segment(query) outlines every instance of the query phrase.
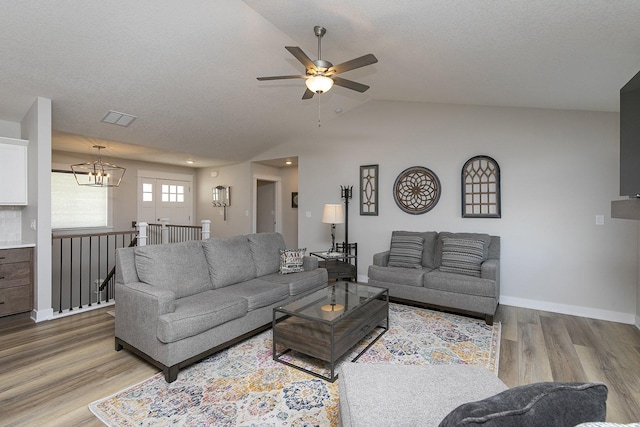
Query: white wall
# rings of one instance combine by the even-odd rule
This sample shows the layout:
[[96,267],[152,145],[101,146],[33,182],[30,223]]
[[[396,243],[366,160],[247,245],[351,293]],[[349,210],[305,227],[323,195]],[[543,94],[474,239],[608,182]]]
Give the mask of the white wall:
[[21,131],[21,127],[19,122],[14,122],[10,121],[0,120],[0,136],[4,136],[4,137],[20,139],[22,136]]
[[[252,225],[251,218],[251,197],[252,193],[250,163],[244,163],[235,165],[211,168],[202,168],[197,170],[196,216],[198,222],[203,219],[211,219],[211,237],[227,237],[242,234],[247,234],[251,232]],[[231,186],[231,205],[227,209],[227,221],[224,220],[223,207],[212,207],[212,189],[217,185]],[[212,177],[212,172],[218,176]]]
[[[619,145],[618,114],[612,113],[466,106],[380,101],[372,102],[330,121],[297,140],[287,141],[261,158],[276,158],[285,155],[299,155],[299,244],[312,250],[326,247],[329,240],[329,227],[319,221],[324,203],[340,203],[340,185],[354,185],[354,196],[350,209],[349,241],[359,243],[359,278],[365,280],[374,253],[388,249],[391,231],[395,229],[484,232],[502,236],[501,303],[634,323],[638,288],[638,221],[610,219],[610,201],[618,198]],[[500,164],[502,179],[502,219],[462,219],[460,211],[460,172],[464,163],[474,155],[490,155]],[[423,215],[406,215],[395,204],[392,195],[393,182],[401,171],[410,166],[426,166],[437,174],[442,184],[442,197],[433,210]],[[379,216],[359,216],[359,165],[379,164]],[[605,225],[595,226],[595,215],[605,215]],[[343,238],[344,226],[337,225],[337,241]]]

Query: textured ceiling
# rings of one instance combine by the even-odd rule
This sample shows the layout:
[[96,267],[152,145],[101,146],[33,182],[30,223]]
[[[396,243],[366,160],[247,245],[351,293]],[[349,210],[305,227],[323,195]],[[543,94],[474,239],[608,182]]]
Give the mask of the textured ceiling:
[[[291,137],[317,129],[318,97],[302,102],[303,80],[257,82],[256,76],[303,73],[303,67],[283,48],[287,45],[299,46],[314,60],[318,49],[312,26],[321,25],[329,30],[323,40],[322,57],[336,64],[371,52],[378,57],[378,64],[345,73],[343,77],[372,86],[364,95],[338,86],[320,97],[322,121],[330,121],[339,107],[344,113],[370,100],[389,100],[605,111],[617,111],[619,90],[640,68],[640,0],[397,0],[326,0],[314,2],[275,0],[149,0],[104,2],[80,0],[45,2],[2,0],[0,10],[0,120],[20,121],[38,95],[53,100],[54,148],[87,153],[97,140],[113,146],[111,155],[180,164],[190,157],[200,166],[246,161]],[[109,109],[138,116],[131,126],[124,128],[99,122]]]

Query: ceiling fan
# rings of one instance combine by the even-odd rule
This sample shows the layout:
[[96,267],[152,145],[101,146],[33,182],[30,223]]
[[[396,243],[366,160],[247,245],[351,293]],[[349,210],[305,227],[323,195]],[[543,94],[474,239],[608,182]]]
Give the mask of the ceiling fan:
[[340,86],[363,93],[370,88],[364,84],[338,77],[335,75],[379,62],[373,54],[368,54],[334,66],[331,62],[321,59],[321,39],[326,33],[326,28],[319,26],[314,26],[314,33],[318,39],[318,59],[312,61],[299,47],[288,46],[284,47],[300,62],[306,67],[306,75],[297,75],[258,77],[259,81],[301,78],[307,80],[305,81],[307,88],[301,99],[311,99],[315,93],[321,94],[328,91],[334,84]]

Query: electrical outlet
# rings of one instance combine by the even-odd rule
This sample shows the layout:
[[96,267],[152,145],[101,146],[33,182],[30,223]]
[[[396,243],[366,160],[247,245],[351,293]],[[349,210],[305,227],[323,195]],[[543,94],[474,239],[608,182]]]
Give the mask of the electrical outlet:
[[30,227],[32,230],[36,230],[36,220],[31,220]]
[[604,215],[596,215],[595,220],[595,224],[598,225],[604,225]]

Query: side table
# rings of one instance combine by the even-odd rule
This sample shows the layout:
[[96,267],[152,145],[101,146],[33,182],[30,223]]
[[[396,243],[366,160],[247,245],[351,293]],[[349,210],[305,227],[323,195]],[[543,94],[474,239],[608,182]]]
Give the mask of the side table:
[[327,251],[315,252],[310,252],[310,255],[320,258],[323,261],[319,261],[319,267],[326,268],[328,273],[329,280],[344,280],[357,281],[357,243],[349,244],[350,252],[344,252],[344,244],[335,244],[338,251],[334,252]]

